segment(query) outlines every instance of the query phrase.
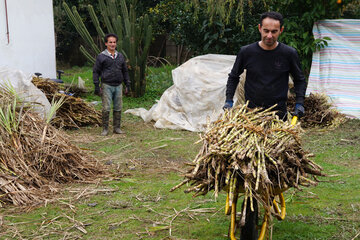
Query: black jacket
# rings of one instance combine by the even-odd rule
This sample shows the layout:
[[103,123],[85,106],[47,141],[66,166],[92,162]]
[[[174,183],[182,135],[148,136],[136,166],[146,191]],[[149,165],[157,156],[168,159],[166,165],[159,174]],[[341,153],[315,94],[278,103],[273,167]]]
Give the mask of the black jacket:
[[286,109],[286,105],[288,88],[289,74],[293,76],[297,103],[303,103],[307,84],[306,85],[306,80],[302,72],[298,55],[295,49],[286,45],[281,43],[273,50],[265,50],[261,48],[257,42],[252,44],[242,47],[239,52],[233,67],[229,75],[226,92],[226,100],[232,100],[237,86],[239,82],[239,76],[246,68],[245,95],[245,100],[249,102],[249,107],[263,107],[267,108],[276,104],[282,109]]
[[125,58],[121,53],[117,52],[117,55],[115,59],[112,58],[106,50],[97,56],[96,61],[93,68],[93,81],[95,86],[98,87],[100,82],[99,77],[101,78],[101,82],[113,86],[117,86],[124,82],[126,87],[130,88],[130,80],[127,67]]

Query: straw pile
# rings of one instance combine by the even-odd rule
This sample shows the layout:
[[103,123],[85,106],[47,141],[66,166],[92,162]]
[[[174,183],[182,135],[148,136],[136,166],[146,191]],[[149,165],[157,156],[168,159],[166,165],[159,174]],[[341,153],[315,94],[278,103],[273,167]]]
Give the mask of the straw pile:
[[[333,128],[338,126],[345,121],[345,116],[337,111],[326,94],[318,93],[310,93],[310,95],[306,97],[304,101],[305,115],[301,119],[301,126],[304,128],[312,128],[316,127],[323,128]],[[295,104],[295,96],[291,95],[288,100],[288,111],[291,112],[294,110]]]
[[63,94],[59,94],[60,86],[59,84],[53,81],[41,78],[34,77],[32,81],[36,87],[37,87],[43,92],[44,92],[49,102],[52,102],[53,100],[58,101],[61,97],[65,98],[64,103],[57,112],[55,117],[52,122],[53,125],[59,128],[72,129],[86,126],[99,125],[101,124],[101,112],[95,109],[94,106],[86,102],[80,98]]
[[55,102],[56,100],[57,102],[63,95],[64,99],[64,103],[56,113],[56,117],[52,121],[53,126],[69,129],[77,128],[86,126],[97,125],[99,126],[101,123],[101,112],[95,109],[94,106],[84,101],[83,99],[67,95],[62,94],[58,94],[54,95]]
[[59,92],[61,89],[60,84],[49,79],[42,78],[38,77],[33,77],[32,79],[32,83],[44,93],[49,101],[51,102],[52,98],[52,96]]
[[57,183],[66,183],[76,181],[92,180],[98,175],[103,173],[103,167],[98,165],[96,161],[88,156],[80,149],[71,143],[65,133],[48,124],[28,107],[24,107],[25,105],[18,100],[8,91],[0,88],[0,187],[0,207],[4,204],[23,205],[34,204],[43,201],[44,192],[40,191],[45,186],[50,186]]
[[221,118],[208,126],[207,130],[201,138],[203,145],[194,162],[194,166],[185,176],[185,180],[170,191],[172,191],[187,183],[193,185],[184,192],[195,192],[194,196],[203,195],[214,189],[215,198],[221,190],[229,187],[230,206],[236,193],[243,192],[246,200],[254,197],[269,209],[271,205],[271,199],[277,194],[291,187],[315,185],[317,182],[315,178],[311,179],[313,175],[322,176],[321,167],[309,159],[310,154],[306,153],[301,146],[300,137],[301,128],[279,120],[274,111],[255,109],[249,110],[246,105],[242,105],[225,112]]

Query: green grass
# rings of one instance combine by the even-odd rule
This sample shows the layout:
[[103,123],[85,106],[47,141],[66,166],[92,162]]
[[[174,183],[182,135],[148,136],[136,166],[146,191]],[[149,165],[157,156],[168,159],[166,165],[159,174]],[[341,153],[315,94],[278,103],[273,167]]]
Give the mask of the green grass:
[[[46,205],[27,212],[19,208],[8,207],[0,209],[0,239],[169,239],[181,239],[218,240],[227,239],[230,217],[223,214],[226,195],[222,192],[216,202],[211,194],[195,198],[179,189],[173,192],[168,191],[183,179],[182,174],[186,168],[185,163],[192,160],[199,150],[200,146],[193,143],[198,140],[198,134],[186,131],[177,131],[166,129],[156,129],[150,124],[144,123],[140,118],[129,115],[123,115],[123,124],[126,135],[113,135],[105,138],[98,135],[102,129],[89,127],[67,132],[74,143],[86,149],[91,149],[87,152],[108,166],[112,173],[118,177],[102,179],[97,185],[89,184],[69,184],[61,187],[56,200]],[[360,120],[351,120],[334,130],[323,132],[307,130],[303,137],[303,147],[315,154],[314,161],[322,166],[327,176],[319,178],[320,182],[317,187],[305,188],[301,191],[289,190],[285,193],[287,204],[287,216],[284,221],[273,220],[272,239],[301,239],[305,240],[334,239],[353,239],[360,230],[360,188],[359,181],[360,159]],[[154,68],[148,69],[149,85],[149,92],[144,98],[138,99],[124,98],[125,108],[140,107],[149,108],[161,94],[171,83],[168,77],[172,67],[158,69]],[[65,71],[69,73],[83,74],[84,78],[91,73],[91,69],[84,69]],[[105,190],[91,193],[92,189]],[[82,197],[76,198],[82,193]]]

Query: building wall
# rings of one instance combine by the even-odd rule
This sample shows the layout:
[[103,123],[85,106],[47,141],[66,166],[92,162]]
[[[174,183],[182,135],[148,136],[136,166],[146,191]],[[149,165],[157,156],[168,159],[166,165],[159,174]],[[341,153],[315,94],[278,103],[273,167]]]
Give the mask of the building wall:
[[[54,30],[53,9],[52,0],[0,0],[0,66],[6,66],[15,69],[21,70],[28,75],[37,72],[42,73],[44,77],[56,78],[55,36]],[[8,40],[6,26],[5,1],[7,4],[8,23],[9,33],[9,42]]]

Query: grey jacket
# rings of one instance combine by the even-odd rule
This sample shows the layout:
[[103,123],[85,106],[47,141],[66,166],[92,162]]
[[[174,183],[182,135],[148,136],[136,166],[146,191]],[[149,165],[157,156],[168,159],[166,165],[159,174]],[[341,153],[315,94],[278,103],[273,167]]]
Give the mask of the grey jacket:
[[93,82],[95,87],[99,87],[100,82],[98,78],[101,78],[101,82],[113,86],[117,86],[124,82],[126,87],[130,88],[130,80],[127,67],[125,58],[121,53],[117,52],[115,59],[105,50],[97,56],[96,61],[93,68]]

